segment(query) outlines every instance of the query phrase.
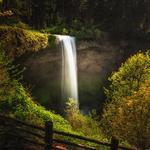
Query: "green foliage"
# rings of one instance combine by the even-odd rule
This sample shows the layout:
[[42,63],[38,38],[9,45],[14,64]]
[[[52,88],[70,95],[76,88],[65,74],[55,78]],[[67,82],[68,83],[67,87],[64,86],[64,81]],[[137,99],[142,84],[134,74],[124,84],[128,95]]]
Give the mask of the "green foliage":
[[1,79],[0,86],[0,113],[6,114],[8,115],[12,115],[17,118],[35,123],[36,124],[43,125],[44,121],[49,120],[49,121],[53,121],[54,125],[54,128],[60,130],[71,132],[71,127],[67,121],[60,116],[50,111],[45,110],[45,108],[33,102],[33,101],[29,93],[17,80],[10,77],[8,73],[8,69],[5,64],[10,63],[8,58],[0,51],[0,73],[1,71],[0,78]]
[[103,116],[102,124],[105,134],[109,135],[110,136],[115,136],[122,140],[127,140],[131,145],[135,145],[137,147],[141,149],[149,149],[150,147],[149,137],[150,133],[150,87],[150,83],[148,80],[147,83],[143,84],[139,89],[139,90],[135,92],[130,96],[125,97],[120,99],[120,101],[118,101],[112,102],[106,105]]
[[12,58],[20,56],[25,53],[30,52],[36,52],[47,47],[48,45],[48,36],[47,34],[43,34],[39,32],[28,30],[23,29],[16,27],[4,26],[0,26],[0,39],[2,46],[3,49],[6,50],[7,54],[8,55],[12,57]]
[[130,58],[123,64],[122,65],[116,73],[115,71],[109,79],[110,83],[111,83],[108,89],[105,89],[105,92],[108,100],[112,100],[112,101],[121,99],[122,97],[130,95],[136,91],[138,90],[141,85],[141,84],[145,83],[146,80],[150,79],[150,57],[149,53],[143,53],[139,52]]
[[52,49],[52,47],[56,47],[56,37],[52,35],[49,35],[48,38],[48,44]]
[[14,24],[9,24],[13,27],[16,27],[29,30],[32,28],[30,26],[20,21],[18,21],[18,22]]
[[74,36],[79,40],[88,40],[86,41],[93,40],[97,40],[101,39],[104,34],[105,36],[105,33],[101,31],[96,27],[92,26],[88,27],[87,25],[87,27],[81,26],[81,28],[79,30],[73,29],[70,30],[70,35]]
[[47,27],[46,29],[42,29],[41,32],[45,33],[58,34],[62,34],[64,29],[65,31],[66,29],[65,30],[64,25],[58,25],[60,26],[55,26]]
[[66,28],[65,25],[57,25],[49,27],[45,29],[42,29],[41,32],[44,33],[57,34],[61,34],[74,36],[79,40],[97,40],[102,38],[106,33],[99,30],[97,26],[85,26],[82,24],[76,23],[71,27]]
[[15,26],[15,25],[19,24],[20,20],[19,22],[19,19],[13,18],[6,16],[0,16],[0,24],[3,25]]
[[103,131],[109,136],[115,136],[123,140],[127,140],[131,144],[141,149],[145,149],[150,148],[149,138],[150,132],[150,118],[149,114],[150,114],[149,110],[150,104],[150,57],[149,53],[137,53],[126,61],[119,69],[118,72],[113,73],[109,80],[111,83],[109,89],[105,89],[108,100],[105,106],[103,113],[101,122],[103,127]]
[[78,133],[83,133],[83,135],[90,137],[95,138],[102,141],[107,141],[107,140],[104,136],[101,131],[100,125],[98,120],[99,120],[95,111],[93,111],[88,115],[83,115],[80,111],[75,102],[75,100],[71,99],[70,98],[66,104],[66,107],[67,119],[70,123],[75,131],[80,132]]
[[1,52],[0,57],[0,66],[2,66],[1,70],[5,70],[11,79],[14,79],[18,81],[22,80],[23,76],[22,78],[22,74],[24,70],[22,69],[21,71],[19,68],[20,65],[14,65],[12,64],[12,60],[7,57],[5,57],[5,52],[1,50],[0,51],[1,51],[0,54]]
[[8,79],[8,72],[6,70],[5,65],[6,65],[8,60],[6,58],[5,60],[4,53],[4,52],[0,54],[0,82],[1,84],[5,83]]

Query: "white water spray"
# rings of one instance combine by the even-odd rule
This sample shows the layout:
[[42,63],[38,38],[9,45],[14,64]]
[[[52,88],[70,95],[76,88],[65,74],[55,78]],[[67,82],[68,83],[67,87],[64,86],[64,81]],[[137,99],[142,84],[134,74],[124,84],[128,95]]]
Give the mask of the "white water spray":
[[78,93],[77,76],[77,60],[76,51],[75,38],[70,36],[62,35],[57,35],[57,36],[61,43],[62,53],[62,97],[65,101],[66,100],[70,98],[72,98],[77,101],[76,102],[77,106],[79,105],[78,102]]

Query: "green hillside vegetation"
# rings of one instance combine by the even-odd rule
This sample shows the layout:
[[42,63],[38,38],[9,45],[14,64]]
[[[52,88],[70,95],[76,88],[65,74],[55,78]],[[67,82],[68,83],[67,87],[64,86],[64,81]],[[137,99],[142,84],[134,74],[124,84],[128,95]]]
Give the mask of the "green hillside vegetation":
[[[17,80],[19,80],[18,75],[20,78],[20,75],[18,71],[16,73],[16,67],[11,64],[10,59],[7,58],[1,50],[0,53],[0,105],[0,114],[6,115],[15,118],[40,126],[44,126],[46,120],[47,121],[52,121],[53,123],[54,129],[78,135],[87,136],[102,141],[108,141],[108,140],[103,134],[99,125],[98,121],[94,120],[92,116],[87,116],[83,115],[79,110],[72,111],[68,106],[68,110],[67,115],[69,116],[68,121],[61,116],[50,110],[46,110],[46,109],[35,102],[31,96],[29,91],[23,87],[23,85]],[[95,146],[94,144],[88,143],[85,141],[75,140],[71,138],[66,138],[64,139],[69,140],[70,140],[76,143],[80,144],[82,143],[91,146]],[[65,138],[61,136],[57,138],[61,138],[63,139]],[[74,113],[74,116],[71,115],[71,113]]]
[[24,120],[32,122],[35,124],[43,125],[44,121],[53,121],[55,130],[56,129],[63,130],[70,132],[69,131],[71,132],[71,127],[68,122],[59,115],[57,115],[54,113],[50,111],[45,110],[44,107],[42,107],[34,102],[33,102],[32,98],[29,93],[21,84],[14,77],[10,77],[15,75],[10,73],[13,72],[14,68],[13,66],[8,66],[9,62],[9,58],[5,57],[1,50],[0,55],[0,81],[1,79],[0,86],[0,111],[2,114],[6,114],[6,113],[11,116]]
[[[15,58],[20,56],[29,52],[33,52],[33,53],[51,46],[55,43],[55,38],[46,34],[30,30],[20,28],[16,27],[4,26],[0,26],[0,39],[1,41],[0,60],[0,113],[5,115],[6,114],[15,118],[21,119],[21,120],[33,123],[34,124],[43,126],[45,121],[52,121],[54,124],[54,129],[64,131],[75,134],[88,136],[92,138],[96,138],[102,141],[108,141],[104,136],[101,131],[99,124],[91,115],[87,116],[83,115],[79,110],[72,110],[72,106],[67,108],[67,116],[71,116],[65,119],[61,116],[50,110],[46,110],[46,109],[35,102],[30,93],[30,91],[21,84],[20,80],[22,77],[20,69],[16,66],[12,64]],[[74,124],[72,124],[72,119],[74,120]],[[96,129],[93,132],[92,129]],[[71,115],[73,112],[74,116]]]
[[29,52],[36,52],[45,48],[49,46],[49,38],[47,34],[43,34],[39,32],[24,29],[16,27],[6,26],[0,26],[0,42],[1,46],[0,53],[0,104],[0,112],[3,114],[7,114],[16,118],[32,122],[35,124],[43,125],[44,121],[53,121],[54,125],[54,128],[57,129],[69,132],[73,132],[71,126],[64,118],[59,115],[54,113],[54,112],[46,110],[45,108],[37,104],[33,100],[31,96],[29,91],[25,88],[23,86],[19,81],[21,77],[20,71],[19,71],[17,67],[12,64],[12,60],[13,60],[17,57]]
[[36,52],[47,47],[48,47],[48,36],[47,34],[43,34],[39,32],[30,30],[28,30],[16,27],[6,26],[0,26],[0,37],[1,45],[2,49],[6,51],[7,55],[11,56],[11,58],[14,58],[20,56],[25,53],[30,52]]

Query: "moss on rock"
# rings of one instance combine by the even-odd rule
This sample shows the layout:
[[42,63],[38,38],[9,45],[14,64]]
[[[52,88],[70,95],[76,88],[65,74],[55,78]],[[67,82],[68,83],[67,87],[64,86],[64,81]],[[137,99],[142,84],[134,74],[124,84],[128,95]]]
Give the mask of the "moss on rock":
[[13,58],[18,57],[27,52],[36,52],[47,47],[48,45],[48,34],[45,34],[38,32],[30,30],[27,30],[15,27],[5,26],[0,26],[0,42],[2,47],[7,53],[7,54]]

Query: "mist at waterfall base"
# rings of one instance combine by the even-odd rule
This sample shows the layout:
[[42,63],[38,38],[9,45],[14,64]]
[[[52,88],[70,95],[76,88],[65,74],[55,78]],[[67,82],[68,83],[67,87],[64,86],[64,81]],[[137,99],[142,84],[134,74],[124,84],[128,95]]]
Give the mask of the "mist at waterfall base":
[[56,36],[59,40],[61,44],[62,56],[62,67],[61,82],[61,86],[62,102],[64,106],[66,104],[64,104],[69,98],[73,98],[71,99],[75,100],[76,106],[79,107],[78,94],[78,88],[77,71],[77,58],[76,49],[75,38],[70,36],[62,35],[56,35]]

